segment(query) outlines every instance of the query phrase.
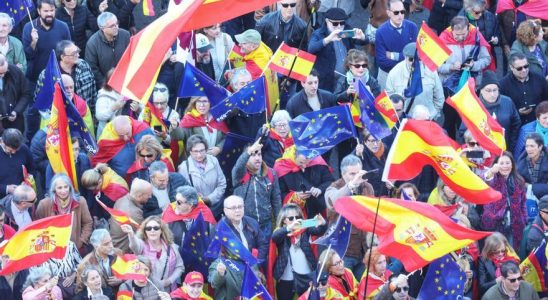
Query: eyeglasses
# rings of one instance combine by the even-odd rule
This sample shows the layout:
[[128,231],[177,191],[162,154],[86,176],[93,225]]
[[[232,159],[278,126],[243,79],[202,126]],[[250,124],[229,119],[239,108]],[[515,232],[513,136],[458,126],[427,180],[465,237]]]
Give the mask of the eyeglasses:
[[33,204],[37,201],[37,198],[32,199],[34,200],[28,201],[22,201],[22,203],[26,203]]
[[343,263],[343,260],[340,260],[338,261],[334,263],[333,262],[333,266],[339,266],[343,265],[344,261]]
[[406,11],[405,10],[402,10],[398,11],[390,11],[396,16],[398,16],[400,14],[405,15]]
[[350,65],[356,68],[364,68],[364,69],[368,67],[368,64],[352,64]]
[[285,8],[292,7],[290,8],[296,7],[296,3],[283,3],[280,5],[284,8]]
[[368,143],[370,143],[375,144],[381,142],[379,140],[373,139],[369,139],[365,141]]
[[515,283],[517,281],[522,281],[523,279],[523,278],[521,275],[520,277],[514,278],[505,278],[512,283]]
[[278,123],[273,127],[280,128],[287,128],[290,126],[286,123]]
[[196,101],[196,106],[199,105],[208,105],[209,103],[209,101],[207,100],[199,100],[201,101]]
[[159,226],[146,226],[145,229],[145,231],[158,231],[162,228]]
[[167,105],[167,101],[163,102],[153,102],[154,105],[159,106],[163,106]]
[[409,291],[409,287],[407,286],[403,286],[405,287],[397,287],[395,290],[396,293],[407,292]]
[[156,155],[152,154],[143,154],[139,153],[139,156],[143,158],[152,158]]
[[287,217],[286,218],[290,221],[303,219],[302,218],[301,216],[289,216]]
[[345,25],[345,21],[335,21],[329,20],[330,23],[334,26],[343,26]]
[[118,23],[114,23],[114,24],[107,26],[102,27],[105,28],[111,29],[119,27],[119,24]]
[[237,206],[229,207],[225,207],[226,209],[231,210],[240,210],[244,208],[244,206],[243,205],[239,205]]
[[415,61],[414,60],[414,57],[407,57],[407,60],[411,62]]
[[79,54],[81,51],[82,50],[78,49],[76,50],[70,54],[64,54],[64,56],[70,56],[72,57],[79,56]]
[[206,152],[206,150],[205,149],[202,149],[198,150],[191,150],[192,153],[201,154],[207,153]]
[[471,147],[475,147],[479,146],[479,143],[475,142],[468,142],[467,144]]
[[162,92],[162,93],[167,91],[168,89],[164,87],[156,87],[152,90],[155,92]]
[[529,64],[526,64],[526,65],[518,67],[514,67],[514,69],[516,69],[518,71],[523,71],[521,70],[527,69],[529,68]]

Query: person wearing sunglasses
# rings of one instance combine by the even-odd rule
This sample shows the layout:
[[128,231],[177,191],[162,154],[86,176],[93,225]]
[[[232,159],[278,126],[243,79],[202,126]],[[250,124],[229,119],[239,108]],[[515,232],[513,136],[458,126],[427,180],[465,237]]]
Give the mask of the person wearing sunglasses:
[[[11,227],[16,230],[24,227],[32,222],[35,218],[35,205],[37,201],[37,195],[33,188],[23,184],[16,187],[13,193],[8,195],[0,200],[0,206],[3,210],[5,218],[2,218],[4,224]],[[3,238],[6,238],[5,233]]]
[[501,264],[501,280],[487,291],[481,299],[484,300],[498,300],[509,299],[532,300],[538,300],[539,296],[530,283],[524,280],[518,263],[514,261],[506,261]]
[[[139,116],[139,120],[141,120],[148,124],[152,129],[158,141],[162,144],[163,148],[169,149],[172,140],[171,135],[172,131],[178,127],[180,119],[180,114],[169,106],[169,90],[167,86],[161,82],[157,82],[153,89],[151,102],[145,107]],[[152,109],[148,105],[153,105],[157,115],[153,115]],[[161,117],[161,121],[163,124],[153,120]]]
[[380,87],[377,81],[369,71],[368,67],[369,61],[367,55],[364,51],[356,49],[349,50],[344,62],[345,71],[345,76],[339,76],[334,94],[339,101],[343,100],[346,102],[350,102],[354,100],[354,96],[358,93],[357,88],[358,81],[362,83],[371,93],[375,98],[380,92]]
[[163,161],[170,172],[176,172],[171,159],[164,153],[164,149],[155,137],[151,135],[147,135],[142,137],[135,147],[135,155],[136,159],[127,171],[126,176],[127,181],[130,182],[135,178],[140,178],[149,181],[150,179],[150,173],[149,168],[151,164],[157,161]]
[[503,280],[503,277],[501,273],[501,267],[503,262],[513,260],[517,261],[518,259],[514,250],[510,245],[507,239],[499,232],[495,232],[485,239],[483,248],[478,263],[478,281],[480,297],[487,292],[490,288]]
[[[330,9],[325,12],[325,21],[321,26],[312,33],[308,47],[308,51],[312,54],[316,55],[318,63],[314,66],[319,74],[319,88],[330,92],[334,92],[337,82],[335,72],[342,74],[346,72],[344,65],[345,59],[349,50],[354,48],[358,45],[365,45],[367,42],[365,35],[361,29],[357,28],[352,28],[345,22],[349,17],[343,9],[335,7]],[[346,30],[347,38],[340,34],[344,30]]]
[[464,138],[464,142],[461,146],[460,156],[464,159],[467,163],[470,169],[477,175],[483,178],[484,174],[489,168],[492,164],[495,157],[483,148],[471,134],[470,130],[466,130],[463,136]]
[[151,271],[151,280],[160,284],[158,288],[163,291],[168,293],[176,289],[184,270],[183,260],[180,255],[178,247],[174,242],[172,233],[167,224],[161,220],[160,216],[151,216],[144,220],[136,233],[134,233],[132,226],[127,224],[121,226],[122,231],[128,234],[130,248],[135,255],[143,255],[149,259],[154,267]]

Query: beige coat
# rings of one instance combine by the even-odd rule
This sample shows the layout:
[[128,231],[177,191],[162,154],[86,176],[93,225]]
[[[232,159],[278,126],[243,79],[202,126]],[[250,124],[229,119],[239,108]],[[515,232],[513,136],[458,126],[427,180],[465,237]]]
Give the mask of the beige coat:
[[[133,200],[129,194],[116,201],[113,208],[124,212],[131,218],[139,224],[141,224],[144,219],[143,216],[142,206]],[[114,247],[121,249],[125,253],[130,253],[128,235],[122,231],[119,223],[112,218],[110,218],[109,221],[110,229],[110,233]]]

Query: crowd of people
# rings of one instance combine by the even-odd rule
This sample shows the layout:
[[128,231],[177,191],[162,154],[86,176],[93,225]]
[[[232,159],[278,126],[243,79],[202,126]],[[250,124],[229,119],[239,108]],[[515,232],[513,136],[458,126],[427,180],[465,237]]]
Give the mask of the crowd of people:
[[[0,13],[0,241],[5,242],[36,219],[73,213],[71,241],[63,259],[51,259],[42,264],[0,277],[0,298],[17,300],[112,299],[235,299],[241,295],[244,272],[239,261],[222,250],[205,271],[189,265],[183,245],[194,222],[201,214],[212,237],[221,221],[260,262],[252,268],[261,281],[274,280],[274,299],[306,298],[310,293],[311,274],[318,274],[321,299],[414,299],[419,293],[427,272],[405,272],[401,261],[379,252],[377,235],[352,227],[346,255],[311,242],[333,228],[340,216],[334,207],[340,197],[356,195],[387,197],[426,202],[441,209],[462,226],[494,233],[451,254],[465,275],[464,299],[537,299],[548,296],[523,280],[518,261],[541,244],[548,234],[548,44],[543,28],[547,23],[516,9],[497,11],[497,2],[482,0],[434,0],[430,8],[417,0],[281,0],[271,6],[195,31],[188,49],[178,40],[166,55],[150,100],[167,126],[150,126],[150,111],[137,99],[128,99],[108,83],[132,36],[163,15],[174,4],[167,0],[34,0],[28,17],[16,24],[8,13]],[[381,177],[400,122],[406,118],[436,122],[461,145],[460,154],[476,175],[502,194],[501,200],[478,206],[454,192],[431,167],[425,167],[418,177],[406,182],[384,182]],[[322,155],[308,158],[295,147],[291,132],[291,120],[305,113],[353,102],[358,80],[375,96],[386,90],[399,120],[390,135],[380,140],[366,128],[358,128],[359,138],[346,140]],[[216,103],[206,96],[177,97],[184,70],[189,63],[234,94],[264,73],[256,66],[264,66],[282,42],[317,56],[312,72],[301,82],[278,73],[275,93],[281,100],[270,117],[266,112],[250,114],[234,109],[219,120],[210,113]],[[99,147],[92,155],[79,135],[71,138],[77,183],[51,165],[45,150],[50,111],[33,106],[47,74],[45,70],[53,49],[67,99],[73,103]],[[478,99],[503,128],[507,149],[500,156],[486,151],[461,121],[457,112],[444,99],[456,93],[467,77],[475,78]],[[422,93],[406,98],[417,49],[415,41],[422,23],[426,22],[452,52],[436,72],[420,64]],[[123,254],[134,254],[148,280],[120,280],[112,270],[113,263]],[[138,226],[119,224],[96,200],[127,214]],[[245,147],[227,149],[231,132],[250,140]],[[243,66],[236,66],[229,57],[236,47],[243,57]],[[356,26],[355,12],[366,9],[370,18]],[[34,188],[24,183],[27,170],[37,182]],[[528,1],[500,0],[516,7]],[[10,257],[1,257],[2,266]]]

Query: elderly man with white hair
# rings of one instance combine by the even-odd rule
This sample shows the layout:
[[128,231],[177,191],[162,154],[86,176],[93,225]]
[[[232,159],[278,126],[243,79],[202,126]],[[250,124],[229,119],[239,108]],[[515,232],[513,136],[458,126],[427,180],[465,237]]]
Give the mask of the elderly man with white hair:
[[9,35],[13,28],[13,20],[9,14],[1,12],[0,15],[0,53],[4,55],[9,63],[15,65],[24,73],[26,72],[27,62],[22,42],[18,39],[14,37]]
[[161,115],[163,120],[167,127],[167,132],[151,123],[152,116],[150,110],[150,109],[145,108],[139,117],[139,119],[154,127],[152,128],[158,140],[163,144],[164,148],[169,148],[171,140],[170,134],[172,130],[178,127],[180,119],[179,113],[169,106],[169,90],[167,86],[161,82],[157,82],[153,88],[152,99],[152,104]]

